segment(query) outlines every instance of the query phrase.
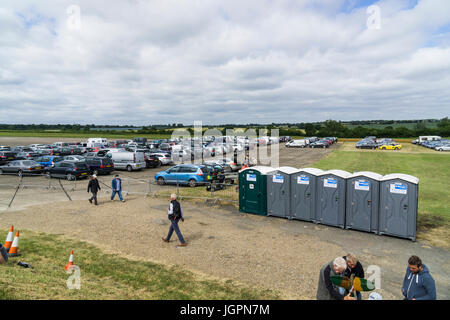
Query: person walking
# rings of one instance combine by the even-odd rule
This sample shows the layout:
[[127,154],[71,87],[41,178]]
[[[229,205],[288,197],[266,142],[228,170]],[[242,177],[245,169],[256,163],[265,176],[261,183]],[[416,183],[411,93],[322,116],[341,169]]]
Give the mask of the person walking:
[[97,199],[97,194],[99,190],[101,190],[99,183],[97,179],[97,177],[94,173],[94,175],[92,175],[92,179],[89,182],[87,191],[88,193],[91,192],[93,196],[89,199],[89,201],[91,204],[93,199],[96,206],[97,204],[98,206]]
[[[364,271],[362,265],[358,260],[355,255],[351,254],[353,253],[348,253],[347,255],[342,258],[346,260],[347,266],[347,267],[344,272],[344,276],[350,278],[353,273],[356,277],[358,277],[364,280]],[[362,300],[362,296],[360,291],[355,291],[357,299],[358,300]]]
[[168,234],[166,238],[163,237],[162,240],[165,242],[169,242],[171,237],[173,233],[173,231],[175,231],[179,239],[180,243],[178,246],[183,247],[187,245],[187,244],[180,231],[178,224],[178,223],[180,219],[183,223],[184,222],[184,218],[180,203],[175,199],[177,198],[176,194],[172,194],[170,199],[170,203],[168,213],[168,219],[170,220],[171,224]]
[[115,197],[116,193],[117,193],[120,200],[120,201],[125,202],[125,201],[123,198],[121,193],[122,189],[122,182],[118,175],[116,174],[114,179],[112,181],[112,190],[111,201],[113,201]]
[[405,298],[403,300],[436,300],[436,291],[435,282],[428,269],[426,265],[422,263],[421,259],[417,256],[414,255],[409,258],[405,276],[403,282],[402,289],[402,293]]
[[332,261],[322,266],[321,271],[320,269],[318,288],[316,296],[316,300],[356,300],[356,298],[350,297],[350,294],[346,295],[341,291],[339,287],[333,284],[331,280],[331,276],[343,275],[344,272],[347,267],[346,261],[341,257],[337,257]]
[[3,264],[7,262],[8,260],[8,252],[4,246],[0,243],[0,264]]

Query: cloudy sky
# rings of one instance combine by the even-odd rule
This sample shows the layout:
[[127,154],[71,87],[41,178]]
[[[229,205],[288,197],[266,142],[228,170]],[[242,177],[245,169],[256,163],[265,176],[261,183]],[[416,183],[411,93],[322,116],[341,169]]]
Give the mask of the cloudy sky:
[[61,123],[137,125],[176,123],[192,124],[196,119],[208,124],[239,123],[306,122],[330,119],[346,120],[442,118],[450,114],[450,0],[387,0],[383,1],[327,0],[127,0],[116,1],[96,0],[1,1],[0,8],[0,123]]

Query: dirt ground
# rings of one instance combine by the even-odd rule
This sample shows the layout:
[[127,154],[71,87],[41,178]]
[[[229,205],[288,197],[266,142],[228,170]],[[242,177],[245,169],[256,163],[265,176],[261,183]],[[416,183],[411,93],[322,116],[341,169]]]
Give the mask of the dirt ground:
[[[109,193],[99,193],[100,205],[96,207],[87,202],[86,181],[79,181],[75,183],[63,182],[73,201],[68,201],[55,179],[48,180],[38,177],[25,178],[28,184],[51,183],[52,189],[41,189],[27,188],[19,190],[11,208],[5,211],[15,189],[4,185],[17,183],[17,177],[0,176],[0,227],[5,230],[14,224],[15,229],[39,231],[62,235],[94,244],[108,252],[135,259],[178,265],[204,276],[231,279],[257,287],[274,289],[280,292],[285,299],[315,299],[319,271],[322,265],[341,255],[352,252],[358,256],[366,271],[371,264],[381,269],[381,289],[376,290],[386,299],[401,299],[400,290],[409,255],[417,254],[430,269],[436,283],[439,299],[450,299],[450,251],[429,246],[420,241],[414,242],[407,240],[336,228],[298,221],[240,213],[234,206],[224,207],[211,206],[203,202],[182,201],[183,210],[187,220],[179,226],[189,245],[183,248],[176,248],[177,240],[175,233],[170,243],[164,243],[160,238],[166,235],[169,227],[167,216],[168,199],[146,197],[138,195],[126,196],[127,202],[109,201]],[[306,167],[342,145],[338,144],[330,149],[289,149],[288,153],[282,144],[280,148],[280,165]],[[160,168],[125,174],[137,179],[151,179]],[[100,180],[109,185],[112,176],[101,176]],[[22,138],[20,144],[34,143]],[[141,187],[144,191],[147,184],[141,183]],[[26,232],[22,232],[20,237],[26,237]]]

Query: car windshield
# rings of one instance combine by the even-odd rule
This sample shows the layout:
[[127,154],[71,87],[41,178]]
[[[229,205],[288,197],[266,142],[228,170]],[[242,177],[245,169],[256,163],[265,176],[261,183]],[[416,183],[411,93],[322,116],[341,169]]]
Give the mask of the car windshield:
[[37,162],[29,160],[25,160],[27,161],[22,161],[22,165],[26,166],[30,166],[39,165]]

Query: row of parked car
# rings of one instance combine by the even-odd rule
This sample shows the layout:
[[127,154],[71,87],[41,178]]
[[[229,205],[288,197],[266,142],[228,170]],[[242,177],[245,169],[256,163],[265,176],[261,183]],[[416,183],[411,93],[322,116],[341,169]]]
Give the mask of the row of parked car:
[[[12,173],[20,176],[24,174],[40,174],[44,173],[49,177],[67,178],[69,180],[79,179],[94,174],[108,174],[115,170],[120,169],[130,171],[156,167],[173,164],[172,153],[172,146],[178,145],[172,141],[167,140],[151,141],[114,141],[108,142],[104,139],[97,138],[93,141],[89,139],[87,145],[82,143],[72,144],[67,144],[63,146],[51,145],[35,145],[15,147],[0,146],[0,174]],[[219,159],[204,162],[201,169],[205,179],[197,175],[195,179],[196,184],[216,178],[220,173],[238,171],[241,166],[229,159]],[[60,148],[73,150],[66,155],[57,155]],[[78,148],[83,150],[74,152]],[[159,149],[160,146],[167,150]],[[21,155],[27,152],[27,156]],[[192,181],[188,184],[193,185]]]
[[359,149],[373,149],[388,150],[400,150],[402,147],[402,145],[394,141],[393,139],[389,138],[378,138],[378,139],[374,136],[368,136],[357,142],[355,146]]
[[420,136],[419,139],[412,141],[412,143],[438,151],[450,151],[450,140],[446,139],[441,138],[443,137],[437,136]]
[[298,147],[300,148],[304,148],[308,147],[313,148],[327,148],[334,143],[338,141],[337,137],[326,137],[322,138],[314,137],[310,137],[308,138],[296,140],[292,140],[288,141],[285,145],[285,147],[290,148]]

